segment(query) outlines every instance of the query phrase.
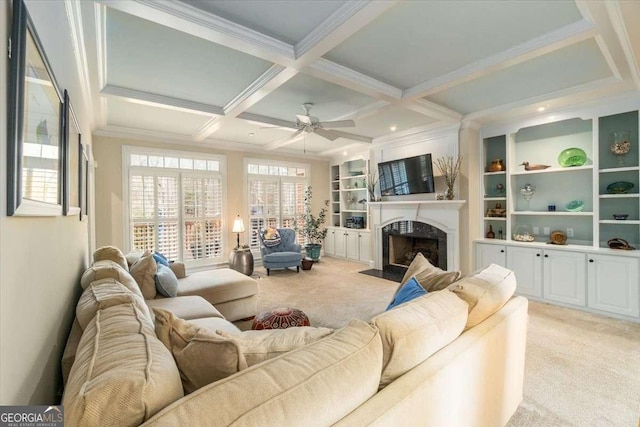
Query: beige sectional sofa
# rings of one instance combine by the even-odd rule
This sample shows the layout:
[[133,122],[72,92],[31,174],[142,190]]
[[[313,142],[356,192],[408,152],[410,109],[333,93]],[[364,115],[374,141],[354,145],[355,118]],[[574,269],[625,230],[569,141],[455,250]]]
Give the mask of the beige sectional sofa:
[[[238,372],[185,394],[181,384],[182,370],[153,330],[154,317],[138,291],[129,289],[114,279],[93,281],[85,290],[76,312],[84,327],[63,399],[66,425],[223,426],[294,426],[504,426],[522,400],[527,319],[527,299],[511,296],[515,287],[513,273],[496,265],[483,272],[467,277],[380,314],[369,322],[355,320],[333,333],[323,332],[323,337],[252,365],[243,364]],[[203,328],[211,334],[241,333],[219,314],[186,323],[196,330]],[[180,307],[183,315],[188,316],[186,307]]]

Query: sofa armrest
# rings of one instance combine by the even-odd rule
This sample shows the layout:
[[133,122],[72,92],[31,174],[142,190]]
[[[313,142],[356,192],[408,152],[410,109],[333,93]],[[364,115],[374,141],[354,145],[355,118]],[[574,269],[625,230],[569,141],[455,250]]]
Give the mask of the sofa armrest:
[[184,263],[180,262],[173,262],[169,264],[171,269],[177,277],[179,279],[186,277],[186,271]]

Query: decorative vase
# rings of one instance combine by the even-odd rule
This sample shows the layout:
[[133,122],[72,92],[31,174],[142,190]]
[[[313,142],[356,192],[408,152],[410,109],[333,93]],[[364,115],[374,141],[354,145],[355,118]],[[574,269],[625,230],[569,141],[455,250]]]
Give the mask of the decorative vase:
[[587,160],[587,156],[584,150],[574,147],[563,150],[558,157],[558,162],[561,167],[568,167],[581,166],[585,164]]
[[629,153],[631,148],[630,135],[630,131],[617,131],[610,134],[613,140],[612,146],[611,144],[610,148],[611,152],[618,156],[618,166],[625,166],[624,160],[624,156]]
[[314,261],[312,259],[308,258],[304,258],[303,260],[302,258],[302,269],[305,270],[309,270],[312,268],[313,264]]
[[312,260],[314,261],[318,261],[320,257],[321,245],[319,244],[309,244],[305,245],[306,252],[306,256]]
[[530,209],[530,201],[531,199],[534,195],[536,191],[536,187],[528,183],[519,191],[527,203],[527,209],[525,210],[529,211]]
[[449,188],[448,186],[445,192],[445,199],[448,200],[454,200],[455,195],[453,186],[450,186]]
[[487,172],[496,172],[503,171],[505,170],[505,166],[502,159],[496,159],[491,162],[491,163],[486,169]]
[[495,234],[493,230],[492,225],[489,225],[489,230],[486,234],[486,238],[490,239],[494,239],[495,238]]

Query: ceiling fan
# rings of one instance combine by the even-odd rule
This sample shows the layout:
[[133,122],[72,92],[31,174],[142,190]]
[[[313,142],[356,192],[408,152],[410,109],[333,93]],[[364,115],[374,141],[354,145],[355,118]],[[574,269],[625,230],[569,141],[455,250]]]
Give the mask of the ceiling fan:
[[342,120],[336,121],[320,122],[318,118],[310,115],[310,111],[313,106],[313,103],[304,103],[302,107],[305,113],[304,115],[297,115],[296,126],[298,130],[288,138],[294,138],[304,132],[309,133],[314,133],[327,139],[333,141],[346,134],[338,131],[329,130],[326,128],[338,128],[355,127],[355,122],[352,120]]

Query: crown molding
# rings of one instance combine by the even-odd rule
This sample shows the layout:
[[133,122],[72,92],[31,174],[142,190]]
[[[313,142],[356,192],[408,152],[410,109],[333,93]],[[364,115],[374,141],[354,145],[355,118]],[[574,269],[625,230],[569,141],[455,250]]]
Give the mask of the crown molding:
[[463,119],[461,124],[460,129],[470,129],[477,130],[477,131],[481,129],[481,123],[471,120],[469,120]]
[[197,130],[192,134],[192,139],[197,142],[200,142],[207,138],[216,132],[221,128],[223,119],[222,117],[214,117],[210,119]]
[[223,107],[226,115],[232,110],[237,108],[242,103],[248,99],[269,82],[285,70],[286,69],[283,65],[274,64],[233,99]]
[[378,138],[373,139],[373,146],[376,147],[393,144],[414,143],[418,140],[426,140],[438,138],[442,136],[449,135],[453,133],[457,134],[460,128],[460,122],[453,124],[445,124],[438,122],[424,126],[416,127],[399,133]]
[[413,99],[422,97],[445,90],[495,71],[501,70],[549,53],[593,37],[599,33],[594,24],[586,20],[581,20],[508,49],[477,61],[446,74],[417,85],[404,91],[403,98]]
[[113,85],[107,85],[99,92],[102,94],[125,99],[130,101],[162,108],[180,111],[209,116],[213,115],[220,116],[225,114],[223,108],[216,106],[157,94],[125,88]]
[[337,156],[336,153],[347,153],[355,151],[356,153],[359,152],[363,153],[366,152],[368,158],[368,152],[369,148],[367,147],[364,151],[363,149],[364,147],[360,144],[348,144],[350,145],[341,146],[329,149],[318,153],[319,155],[333,158],[334,159],[340,159],[346,156],[344,155]]
[[459,122],[462,118],[462,114],[422,98],[403,103],[403,106],[413,111],[433,118],[440,121],[447,122]]
[[392,101],[399,101],[402,97],[402,90],[391,85],[385,83],[353,70],[323,58],[322,57],[303,70],[305,73],[342,86],[358,91],[367,95],[375,97],[381,100]]

